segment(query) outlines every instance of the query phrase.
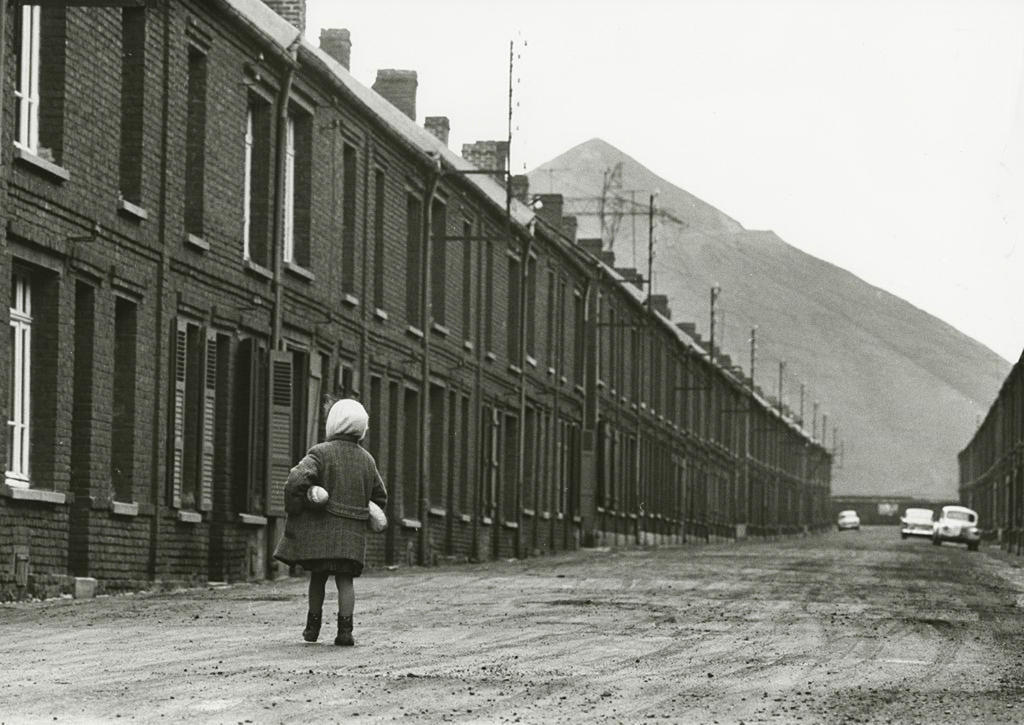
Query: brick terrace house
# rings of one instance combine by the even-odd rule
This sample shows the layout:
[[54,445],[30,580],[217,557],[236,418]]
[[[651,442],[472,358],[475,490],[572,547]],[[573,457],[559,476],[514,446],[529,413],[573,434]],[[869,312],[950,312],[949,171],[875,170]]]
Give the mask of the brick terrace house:
[[0,396],[9,433],[0,440],[0,599],[69,592],[76,577],[94,577],[104,592],[175,583],[256,579],[286,574],[269,556],[283,528],[283,485],[289,469],[321,434],[326,404],[335,397],[358,396],[372,414],[367,445],[391,493],[388,532],[374,539],[370,564],[522,556],[601,542],[680,542],[690,535],[782,532],[827,523],[830,454],[676,326],[608,263],[579,242],[555,195],[536,214],[518,177],[516,199],[507,192],[507,146],[485,140],[454,153],[447,148],[447,118],[415,122],[416,73],[383,69],[370,90],[347,73],[351,41],[346,30],[325,30],[318,48],[301,38],[305,7],[296,0],[178,0],[98,8],[2,3],[0,202],[4,217],[0,274],[11,337],[0,349]]

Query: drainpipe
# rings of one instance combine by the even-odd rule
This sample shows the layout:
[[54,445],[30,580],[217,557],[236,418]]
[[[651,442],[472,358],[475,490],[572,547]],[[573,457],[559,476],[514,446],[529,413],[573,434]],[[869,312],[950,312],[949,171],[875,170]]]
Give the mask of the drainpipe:
[[[156,332],[153,346],[154,364],[154,390],[160,391],[162,387],[164,350],[163,345],[167,332],[164,314],[164,304],[166,273],[168,265],[167,214],[169,122],[170,68],[170,3],[165,3],[163,7],[163,47],[162,112],[160,151],[160,175],[158,236],[159,240],[159,264],[157,271],[155,302]],[[150,489],[150,501],[153,511],[150,521],[149,553],[147,567],[148,578],[152,581],[157,579],[160,535],[161,502],[160,485],[160,463],[169,459],[166,455],[153,455],[151,460]],[[154,408],[152,419],[152,451],[167,450],[165,445],[161,445],[160,408],[158,403]],[[169,391],[168,401],[173,400],[173,391]]]
[[428,172],[425,199],[423,242],[421,253],[421,286],[420,295],[423,339],[422,346],[420,408],[420,424],[419,489],[418,493],[420,529],[418,539],[418,558],[421,565],[428,564],[429,519],[428,450],[430,439],[428,434],[430,379],[430,343],[432,318],[430,284],[431,280],[430,267],[433,231],[432,226],[433,222],[432,207],[441,172],[441,160],[439,155],[430,153],[433,164]]

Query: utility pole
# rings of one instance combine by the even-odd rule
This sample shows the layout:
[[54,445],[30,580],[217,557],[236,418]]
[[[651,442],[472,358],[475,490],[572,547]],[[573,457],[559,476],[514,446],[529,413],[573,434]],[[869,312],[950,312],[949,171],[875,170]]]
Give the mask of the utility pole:
[[804,410],[805,388],[805,384],[801,382],[800,387],[800,394],[799,413],[801,429],[805,428],[804,427]]
[[709,360],[714,365],[715,349],[715,332],[716,316],[715,312],[716,302],[721,290],[720,286],[716,284],[711,288],[710,295],[710,341]]
[[827,448],[827,427],[828,415],[823,412],[822,419],[822,434],[821,438],[823,447]]
[[780,361],[779,364],[778,389],[778,404],[780,413],[782,413],[784,408],[783,403],[783,376],[786,364],[786,361]]
[[814,401],[813,406],[812,429],[812,439],[817,440],[817,423],[818,417],[819,405],[818,401]]
[[750,343],[750,385],[751,389],[755,389],[755,379],[756,347],[756,338],[757,326],[755,326],[751,328]]

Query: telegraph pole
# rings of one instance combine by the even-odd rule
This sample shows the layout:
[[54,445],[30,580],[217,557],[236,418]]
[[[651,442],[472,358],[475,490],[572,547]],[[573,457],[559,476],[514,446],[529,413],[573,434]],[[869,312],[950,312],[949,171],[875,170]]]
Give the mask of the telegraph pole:
[[786,364],[786,361],[780,361],[779,364],[778,391],[778,404],[780,413],[783,413],[783,376]]
[[709,360],[714,365],[715,347],[715,332],[716,316],[715,312],[716,302],[721,290],[720,286],[716,284],[711,288],[710,297],[710,343]]
[[805,428],[804,427],[804,410],[805,388],[805,384],[801,382],[800,387],[800,397],[799,412],[801,429]]
[[813,406],[812,429],[812,439],[817,440],[817,423],[818,417],[819,405],[818,401],[814,401]]
[[755,389],[755,379],[754,377],[755,373],[756,353],[756,338],[757,326],[755,326],[751,329],[750,344],[750,383],[751,389]]

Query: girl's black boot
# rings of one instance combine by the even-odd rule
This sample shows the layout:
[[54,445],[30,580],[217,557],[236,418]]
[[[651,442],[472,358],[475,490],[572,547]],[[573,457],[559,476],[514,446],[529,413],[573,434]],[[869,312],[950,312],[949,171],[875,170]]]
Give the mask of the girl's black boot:
[[338,633],[334,642],[337,646],[354,646],[354,640],[352,635],[353,625],[353,616],[344,616],[338,615]]
[[322,621],[322,612],[308,612],[305,629],[303,631],[303,639],[307,642],[316,642],[320,632]]

